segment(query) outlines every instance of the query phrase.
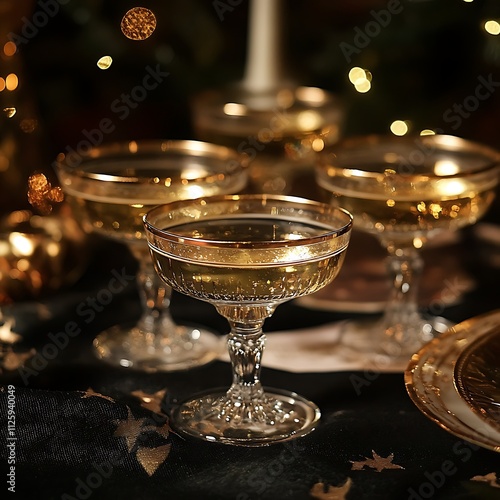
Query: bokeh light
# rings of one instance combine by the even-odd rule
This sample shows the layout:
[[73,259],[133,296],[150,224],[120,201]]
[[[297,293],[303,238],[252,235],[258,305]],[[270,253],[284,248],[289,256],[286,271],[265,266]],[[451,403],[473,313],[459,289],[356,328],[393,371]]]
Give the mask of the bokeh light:
[[489,20],[484,23],[484,28],[486,32],[492,35],[499,35],[500,33],[500,24],[498,21],[494,20]]
[[371,89],[372,73],[365,69],[358,67],[352,67],[348,74],[348,78],[353,85],[356,91],[360,93],[366,93]]
[[9,41],[4,44],[3,51],[6,56],[9,57],[13,56],[17,51],[17,47],[15,43],[11,41]]
[[155,31],[157,22],[154,13],[149,9],[141,7],[136,7],[129,10],[122,19],[121,26],[122,33],[128,38],[132,40],[144,40],[150,37],[153,33]]
[[350,81],[354,86],[358,80],[362,79],[366,79],[366,77],[365,70],[359,67],[354,67],[349,71],[348,76]]
[[3,110],[5,114],[8,118],[11,118],[16,114],[17,110],[15,107],[6,107],[8,108],[4,108]]
[[371,90],[371,82],[367,79],[364,80],[359,82],[354,85],[355,89],[360,93],[365,93]]
[[97,61],[97,65],[100,69],[104,70],[108,69],[111,65],[113,61],[111,57],[109,56],[103,56]]
[[403,136],[408,133],[409,129],[408,123],[406,121],[400,120],[396,120],[391,123],[390,128],[391,131],[394,135],[399,136]]
[[13,73],[11,73],[6,77],[5,82],[7,90],[12,91],[16,89],[17,89],[19,81],[17,75]]

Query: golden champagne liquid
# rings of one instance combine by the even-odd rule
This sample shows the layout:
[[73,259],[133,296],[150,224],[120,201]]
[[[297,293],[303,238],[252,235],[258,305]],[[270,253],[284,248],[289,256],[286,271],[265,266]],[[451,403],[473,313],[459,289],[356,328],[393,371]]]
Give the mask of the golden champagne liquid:
[[160,204],[195,197],[219,194],[220,190],[214,187],[200,188],[196,189],[196,196],[189,196],[185,189],[173,189],[168,192],[164,192],[162,197],[153,200],[140,197],[140,186],[138,188],[134,198],[128,199],[93,195],[90,193],[74,192],[70,189],[66,189],[66,197],[71,206],[75,217],[82,224],[86,231],[100,233],[107,237],[128,241],[140,240],[145,238],[142,218],[152,208]]
[[393,171],[377,164],[364,166],[363,171],[352,168],[329,168],[323,171],[317,179],[322,189],[327,192],[333,204],[344,208],[353,214],[355,227],[376,235],[386,243],[396,242],[405,245],[411,245],[415,238],[425,239],[434,232],[445,230],[455,230],[467,225],[473,224],[485,214],[495,198],[497,182],[497,176],[485,174],[454,176],[437,176],[433,174],[433,169],[423,170],[415,176],[398,175]]
[[[333,280],[340,270],[347,246],[347,239],[343,246],[332,246],[331,242],[309,245],[296,245],[298,240],[325,233],[332,228],[299,221],[283,220],[264,215],[252,217],[241,216],[210,221],[198,221],[168,228],[168,231],[180,236],[215,241],[241,242],[239,246],[221,248],[217,243],[197,246],[179,244],[174,254],[150,245],[157,272],[171,286],[181,292],[196,298],[213,302],[238,303],[280,302],[315,292]],[[257,247],[251,245],[259,242],[265,243]]]
[[[244,186],[247,180],[244,176],[210,170],[192,159],[183,166],[182,162],[186,163],[186,159],[180,158],[178,168],[166,168],[162,159],[154,160],[147,158],[148,167],[138,168],[125,160],[102,161],[101,176],[92,174],[87,177],[74,175],[65,177],[63,181],[63,188],[67,199],[72,208],[75,217],[86,231],[99,233],[105,236],[128,242],[145,239],[142,217],[152,208],[160,204],[226,193],[238,193]],[[91,163],[89,167],[96,171],[95,163]]]

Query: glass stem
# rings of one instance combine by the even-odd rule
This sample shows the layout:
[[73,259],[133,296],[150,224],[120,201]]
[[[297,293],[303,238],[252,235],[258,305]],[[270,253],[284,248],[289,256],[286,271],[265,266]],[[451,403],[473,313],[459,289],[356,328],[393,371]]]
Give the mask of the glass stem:
[[398,345],[413,341],[419,341],[415,336],[415,331],[419,331],[422,326],[422,320],[419,313],[418,298],[418,287],[423,268],[423,261],[416,249],[412,248],[394,249],[389,245],[389,255],[387,259],[387,269],[392,282],[392,286],[383,320],[386,339]]
[[150,256],[146,255],[139,259],[139,269],[137,275],[137,279],[143,312],[138,324],[139,328],[144,332],[151,335],[151,341],[153,341],[155,336],[161,335],[164,339],[175,335],[176,326],[170,312],[170,302],[172,293],[172,289],[161,280],[157,274],[152,263]]
[[246,324],[230,321],[231,331],[229,335],[228,342],[229,355],[231,360],[233,372],[233,379],[232,384],[228,392],[228,397],[234,401],[239,400],[244,402],[248,402],[257,399],[262,399],[264,392],[260,380],[261,362],[264,349],[265,339],[262,329],[264,320],[259,321],[251,324]]

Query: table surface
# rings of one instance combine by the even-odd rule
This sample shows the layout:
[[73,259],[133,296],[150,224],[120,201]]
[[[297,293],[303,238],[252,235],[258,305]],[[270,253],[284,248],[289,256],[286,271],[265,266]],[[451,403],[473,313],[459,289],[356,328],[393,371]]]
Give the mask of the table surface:
[[[317,403],[323,415],[316,430],[303,438],[262,448],[245,448],[186,439],[168,428],[164,414],[176,402],[196,392],[215,387],[228,387],[231,377],[229,364],[219,361],[185,372],[148,374],[109,366],[92,356],[92,339],[99,331],[117,321],[137,318],[139,311],[137,289],[132,281],[86,324],[77,306],[107,285],[113,269],[133,274],[137,266],[126,249],[117,243],[98,241],[95,245],[88,268],[77,284],[41,300],[14,304],[19,327],[38,351],[47,354],[32,371],[3,371],[0,404],[2,442],[8,443],[8,401],[15,400],[15,486],[17,498],[58,499],[91,498],[148,499],[343,499],[500,498],[500,486],[495,479],[500,473],[500,455],[455,437],[422,414],[408,397],[402,373],[352,372],[299,373],[263,368],[263,385],[293,390]],[[498,307],[498,292],[494,291],[500,277],[499,247],[488,248],[468,229],[459,235],[468,252],[463,264],[474,278],[474,286],[455,303],[445,308],[442,315],[455,323]],[[265,325],[266,332],[298,329],[352,317],[352,312],[312,310],[293,301],[279,306]],[[205,325],[222,334],[228,333],[228,323],[211,306],[174,293],[171,307],[176,321]],[[68,339],[67,345],[52,351],[46,347],[72,320],[82,327],[81,333]],[[2,444],[0,455],[4,463],[8,461],[11,448]],[[153,403],[144,405],[139,395],[152,394]],[[2,498],[9,487],[4,478]],[[2,470],[9,473],[7,462]]]

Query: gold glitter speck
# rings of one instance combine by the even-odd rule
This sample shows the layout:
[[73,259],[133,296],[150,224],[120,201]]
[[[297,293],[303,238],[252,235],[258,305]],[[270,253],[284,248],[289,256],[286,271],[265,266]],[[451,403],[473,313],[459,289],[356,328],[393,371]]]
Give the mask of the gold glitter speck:
[[136,7],[129,10],[122,19],[121,24],[121,30],[126,37],[132,40],[144,40],[150,37],[156,29],[156,18],[152,11],[146,8],[140,7]]
[[50,213],[52,210],[52,205],[55,203],[60,203],[64,200],[64,196],[62,190],[59,186],[53,187],[47,178],[43,173],[33,173],[28,180],[28,192],[27,194],[29,203],[40,212],[45,215]]

